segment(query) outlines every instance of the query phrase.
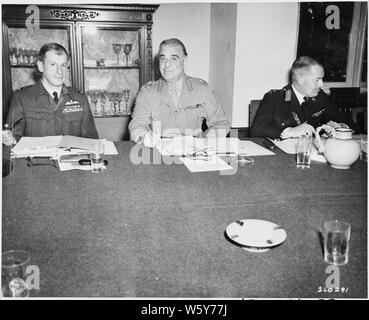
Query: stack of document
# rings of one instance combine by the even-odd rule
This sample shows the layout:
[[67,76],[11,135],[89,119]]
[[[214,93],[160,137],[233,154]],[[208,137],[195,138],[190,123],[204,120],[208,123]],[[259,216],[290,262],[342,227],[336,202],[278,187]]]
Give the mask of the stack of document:
[[113,142],[105,139],[93,139],[70,136],[60,136],[30,137],[22,137],[12,150],[12,156],[16,158],[29,157],[50,157],[56,160],[60,155],[67,154],[78,154],[82,153],[84,154],[88,153],[92,145],[99,141],[99,142],[103,144],[104,150],[104,154],[109,155],[114,155],[118,154],[117,150]]
[[50,157],[54,159],[57,159],[59,145],[61,140],[62,140],[63,136],[59,135],[60,136],[31,137],[22,137],[16,145],[12,148],[11,152],[13,157],[17,158],[28,157],[37,157],[41,156],[46,157]]

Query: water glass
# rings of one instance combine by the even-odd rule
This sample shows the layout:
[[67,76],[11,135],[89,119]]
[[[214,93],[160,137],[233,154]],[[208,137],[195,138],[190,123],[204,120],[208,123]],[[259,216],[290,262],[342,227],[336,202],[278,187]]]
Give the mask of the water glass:
[[351,228],[350,224],[343,221],[334,220],[325,222],[324,227],[324,258],[326,263],[340,266],[348,263],[349,255],[349,244]]
[[96,143],[91,147],[90,152],[91,168],[92,172],[97,173],[102,172],[103,170],[103,147],[102,143],[98,142],[99,143]]
[[310,168],[310,159],[312,143],[312,136],[310,135],[303,135],[298,138],[296,146],[297,156],[297,168],[302,168],[302,169],[306,168]]
[[2,295],[5,297],[28,297],[30,294],[30,290],[27,286],[26,281],[26,267],[30,264],[31,258],[30,254],[23,250],[12,250],[6,252],[2,254]]

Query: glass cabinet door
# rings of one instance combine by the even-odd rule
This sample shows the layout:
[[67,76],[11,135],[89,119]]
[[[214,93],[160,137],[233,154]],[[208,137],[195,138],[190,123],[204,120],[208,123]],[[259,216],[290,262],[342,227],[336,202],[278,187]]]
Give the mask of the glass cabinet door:
[[89,100],[92,112],[95,117],[112,117],[127,116],[131,115],[133,103],[140,87],[140,28],[97,26],[81,25],[82,54],[83,72],[83,80],[84,90]]
[[[48,28],[43,28],[36,30],[18,27],[8,26],[7,30],[8,44],[8,52],[11,75],[11,82],[12,90],[14,91],[28,85],[34,84],[37,80],[41,78],[41,73],[38,71],[36,63],[39,50],[46,43],[56,42],[64,46],[70,54],[70,32],[69,28],[56,27]],[[64,81],[67,86],[72,86],[71,68],[69,66],[69,71]]]

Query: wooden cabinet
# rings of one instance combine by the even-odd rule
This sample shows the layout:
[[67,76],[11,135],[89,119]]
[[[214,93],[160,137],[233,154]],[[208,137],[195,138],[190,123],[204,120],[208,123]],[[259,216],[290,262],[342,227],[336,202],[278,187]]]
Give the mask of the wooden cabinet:
[[35,82],[40,76],[36,66],[37,52],[43,44],[54,42],[61,43],[70,54],[69,73],[65,80],[66,84],[86,94],[90,103],[100,137],[116,141],[129,139],[127,127],[130,119],[136,95],[142,85],[153,78],[152,33],[153,14],[159,5],[129,4],[125,5],[42,5],[38,6],[12,5],[2,5],[3,49],[3,118],[5,122],[13,91]]

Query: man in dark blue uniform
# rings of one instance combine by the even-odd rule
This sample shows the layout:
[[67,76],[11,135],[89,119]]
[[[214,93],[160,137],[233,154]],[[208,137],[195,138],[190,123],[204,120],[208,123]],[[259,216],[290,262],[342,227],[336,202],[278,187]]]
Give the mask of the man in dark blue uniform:
[[321,89],[323,85],[324,69],[317,61],[309,57],[303,56],[295,61],[292,66],[292,83],[279,90],[273,90],[265,94],[251,126],[251,136],[256,137],[283,138],[297,137],[306,134],[312,135],[316,127],[329,122],[334,126],[338,127],[341,126],[350,127],[355,130],[357,126],[347,115],[339,111],[335,105],[325,93]]
[[[68,55],[66,49],[62,46],[56,43],[45,44],[40,50],[39,59],[37,62],[38,69],[42,74],[42,79],[35,84],[21,89],[15,92],[12,99],[7,118],[7,123],[12,130],[13,136],[17,142],[22,136],[29,136],[34,137],[58,135],[70,135],[91,138],[98,138],[98,135],[87,97],[77,91],[65,86],[64,82],[64,78],[67,72],[68,60]],[[3,138],[3,143],[10,146],[14,141],[8,141]]]

